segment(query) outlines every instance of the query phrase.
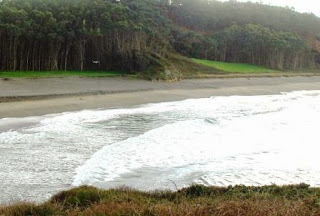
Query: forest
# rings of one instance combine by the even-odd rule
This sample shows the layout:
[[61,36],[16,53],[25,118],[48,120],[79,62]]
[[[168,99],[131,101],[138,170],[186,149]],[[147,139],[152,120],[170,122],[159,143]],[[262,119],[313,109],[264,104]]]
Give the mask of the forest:
[[120,70],[133,73],[158,68],[165,70],[166,65],[170,64],[170,58],[172,54],[193,58],[230,62],[238,62],[255,64],[281,70],[292,70],[306,68],[317,68],[320,63],[320,19],[312,14],[300,14],[292,8],[275,7],[256,3],[242,3],[232,0],[228,2],[221,2],[213,0],[172,0],[172,4],[164,0],[123,0],[119,1],[109,0],[1,0],[0,5],[0,71],[7,71],[105,70]]

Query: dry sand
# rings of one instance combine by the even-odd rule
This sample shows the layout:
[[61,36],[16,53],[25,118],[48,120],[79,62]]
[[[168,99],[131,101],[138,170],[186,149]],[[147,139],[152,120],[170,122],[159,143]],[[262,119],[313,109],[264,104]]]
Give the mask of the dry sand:
[[140,80],[131,80],[123,78],[54,78],[32,79],[21,79],[0,80],[0,118],[34,116],[87,109],[108,108],[126,107],[140,104],[181,100],[189,98],[200,98],[214,96],[241,95],[251,95],[274,94],[298,90],[320,90],[320,76],[313,77],[304,77],[252,78],[206,79],[184,80],[176,83],[160,82],[152,82]]

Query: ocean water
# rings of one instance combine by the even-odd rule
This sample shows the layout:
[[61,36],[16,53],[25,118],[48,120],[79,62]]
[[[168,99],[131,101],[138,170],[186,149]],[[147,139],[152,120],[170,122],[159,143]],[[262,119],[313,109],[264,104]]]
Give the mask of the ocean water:
[[0,119],[0,202],[5,203],[20,201],[32,201],[39,202],[47,199],[58,191],[81,185],[91,185],[104,188],[127,186],[143,190],[169,189],[173,190],[193,184],[224,186],[240,184],[248,185],[285,184],[297,184],[302,182],[315,186],[320,186],[320,159],[319,155],[320,145],[319,125],[320,119],[320,91],[297,91],[276,95],[215,97],[145,105],[120,109],[101,109],[25,118],[9,119]]

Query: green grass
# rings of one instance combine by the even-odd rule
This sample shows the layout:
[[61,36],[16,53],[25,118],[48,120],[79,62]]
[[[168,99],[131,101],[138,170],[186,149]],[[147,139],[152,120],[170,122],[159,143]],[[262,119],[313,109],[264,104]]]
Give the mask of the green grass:
[[165,191],[147,192],[143,192],[126,188],[118,189],[100,190],[96,188],[84,186],[59,193],[46,202],[41,204],[21,203],[14,205],[0,207],[0,215],[13,216],[37,215],[41,216],[60,215],[72,216],[81,215],[85,216],[98,215],[144,215],[148,216],[155,215],[170,215],[183,216],[187,215],[204,216],[215,215],[232,216],[236,215],[243,216],[253,216],[257,215],[262,216],[272,215],[301,216],[320,216],[320,188],[312,188],[305,184],[300,185],[278,186],[273,185],[260,187],[232,186],[226,187],[209,187],[198,185],[194,185],[180,190],[176,192]]
[[22,71],[8,72],[4,71],[6,72],[0,72],[0,78],[35,78],[56,77],[72,77],[70,76],[79,77],[113,77],[118,76],[125,75],[125,72],[117,71]]
[[242,63],[230,63],[215,61],[205,60],[197,59],[193,59],[196,63],[210,67],[215,68],[222,71],[226,72],[239,73],[265,73],[276,72],[278,71],[274,70],[264,67],[250,64]]

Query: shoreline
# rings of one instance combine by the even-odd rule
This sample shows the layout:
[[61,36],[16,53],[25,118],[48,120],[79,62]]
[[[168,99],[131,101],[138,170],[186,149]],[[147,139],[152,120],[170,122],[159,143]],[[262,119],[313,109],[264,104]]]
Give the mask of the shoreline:
[[155,82],[139,80],[132,80],[117,78],[64,78],[36,79],[15,79],[8,81],[0,81],[0,118],[15,118],[33,116],[37,116],[90,109],[103,109],[135,106],[144,104],[175,101],[187,99],[204,98],[214,96],[249,95],[259,95],[278,94],[282,92],[286,92],[302,90],[320,90],[320,76],[310,77],[244,78],[214,79],[199,79],[183,80],[179,82],[172,83],[166,82]]

